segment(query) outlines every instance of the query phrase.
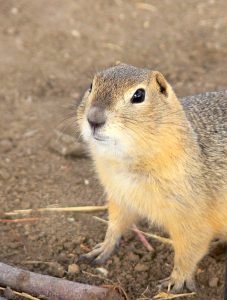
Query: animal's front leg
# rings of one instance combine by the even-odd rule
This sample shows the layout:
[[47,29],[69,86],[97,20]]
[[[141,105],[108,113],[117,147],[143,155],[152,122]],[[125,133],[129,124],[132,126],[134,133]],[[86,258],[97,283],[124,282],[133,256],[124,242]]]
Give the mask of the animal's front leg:
[[120,239],[123,233],[135,222],[136,218],[136,214],[130,212],[124,207],[119,206],[115,201],[110,200],[108,208],[109,216],[108,228],[106,234],[104,241],[93,248],[91,252],[80,256],[79,261],[86,261],[91,263],[95,265],[98,264],[103,264],[110,256],[114,251],[119,242]]
[[170,277],[161,281],[160,288],[167,288],[173,292],[181,292],[185,286],[190,291],[195,290],[194,274],[197,264],[203,256],[207,253],[210,242],[212,238],[212,235],[209,229],[202,227],[204,226],[194,228],[190,226],[185,225],[182,231],[181,230],[172,232],[171,237],[173,241],[173,245],[175,253],[174,264],[174,268],[172,272]]

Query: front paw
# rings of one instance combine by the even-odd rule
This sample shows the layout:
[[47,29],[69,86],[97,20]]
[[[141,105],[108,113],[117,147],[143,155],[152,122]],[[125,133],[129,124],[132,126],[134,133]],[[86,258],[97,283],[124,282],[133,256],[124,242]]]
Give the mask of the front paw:
[[192,292],[196,290],[194,279],[191,277],[185,277],[177,276],[172,274],[171,276],[162,280],[160,280],[158,286],[159,290],[167,289],[168,292],[178,293],[182,292],[184,288],[185,288]]
[[81,255],[78,260],[77,262],[85,262],[90,264],[94,266],[103,264],[111,255],[114,251],[116,247],[116,244],[112,244],[107,241],[103,241],[105,242],[96,245],[89,253]]

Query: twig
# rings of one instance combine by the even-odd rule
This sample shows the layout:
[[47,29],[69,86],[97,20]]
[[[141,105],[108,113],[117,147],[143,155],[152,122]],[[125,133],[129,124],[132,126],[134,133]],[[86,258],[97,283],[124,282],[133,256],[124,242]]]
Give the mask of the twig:
[[95,216],[93,216],[94,219],[99,221],[105,224],[108,224],[108,221],[102,218]]
[[14,223],[27,222],[31,222],[36,221],[41,219],[39,218],[22,218],[20,219],[0,219],[0,223]]
[[[21,293],[13,290],[11,290],[13,294],[18,295],[31,300],[40,300],[39,298],[35,297],[32,296],[32,295],[22,292]],[[0,291],[1,290],[5,291],[7,289],[5,288],[0,287]],[[1,300],[1,296],[0,299]]]
[[[163,243],[172,244],[172,240],[168,238],[161,237],[157,235],[145,232],[141,230],[137,229],[138,230],[146,236],[149,237],[153,238]],[[108,221],[105,220],[99,217],[95,216],[93,216],[93,218],[103,223],[108,224]],[[133,229],[134,228],[130,229],[133,230]]]
[[34,209],[17,210],[13,210],[15,211],[5,213],[5,215],[10,216],[16,215],[25,214],[25,215],[37,212],[85,212],[92,212],[103,211],[107,210],[108,206],[106,205],[102,205],[104,206],[90,206],[72,207],[49,207]]
[[100,279],[108,282],[112,284],[110,285],[102,285],[102,287],[110,289],[110,288],[116,290],[121,294],[123,295],[126,300],[130,300],[129,299],[125,291],[121,285],[119,284],[115,284],[113,281],[102,276],[91,273],[90,272],[82,271],[82,273],[89,276],[90,277],[92,277]]
[[160,293],[153,297],[152,300],[166,300],[179,298],[184,297],[190,297],[196,295],[196,293],[194,292],[190,293],[178,294],[173,294],[162,292],[160,292]]
[[33,264],[31,265],[35,264],[40,265],[41,264],[50,266],[54,266],[59,263],[53,262],[39,261],[23,261],[23,264],[27,264],[28,265]]
[[139,239],[147,250],[150,252],[154,252],[154,248],[152,246],[148,241],[144,235],[137,227],[135,224],[134,224],[132,228],[132,229],[137,235]]
[[150,4],[146,3],[138,2],[140,3],[136,3],[136,7],[139,9],[146,10],[151,12],[155,12],[157,9],[156,7]]
[[125,298],[114,290],[108,290],[102,287],[93,286],[70,281],[63,279],[52,277],[47,275],[43,275],[32,272],[27,271],[4,264],[0,262],[0,285],[9,287],[14,290],[22,291],[27,295],[35,295],[32,297],[38,297],[41,295],[51,298],[55,298],[59,300],[72,300],[93,299],[95,298],[108,300],[109,299],[123,300]]
[[99,279],[109,282],[113,284],[113,281],[109,279],[102,276],[91,273],[86,271],[82,271],[82,273],[90,277],[98,278]]
[[49,264],[47,265],[51,264],[51,262],[39,261],[33,261],[27,260],[29,261],[24,261],[21,263],[26,264]]
[[17,295],[22,296],[28,299],[35,300],[41,300],[39,298],[31,296],[32,295],[22,292],[22,293],[14,291],[12,292],[15,293]]
[[145,236],[153,238],[163,243],[172,245],[172,240],[168,238],[166,238],[150,233],[145,232],[141,230],[140,230]]
[[102,285],[103,287],[108,288],[113,288],[113,289],[118,291],[122,296],[123,294],[123,296],[125,300],[129,300],[128,296],[123,287],[119,284],[114,284],[112,285]]
[[146,295],[146,293],[150,292],[149,291],[149,287],[147,286],[146,288],[142,293],[140,297],[135,300],[149,300],[149,299]]

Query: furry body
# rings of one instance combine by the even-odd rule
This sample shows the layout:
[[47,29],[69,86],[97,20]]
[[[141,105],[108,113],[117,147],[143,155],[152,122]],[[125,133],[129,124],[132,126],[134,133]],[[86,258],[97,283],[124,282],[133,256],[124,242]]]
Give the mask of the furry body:
[[[177,99],[171,87],[160,72],[141,69],[126,65],[119,65],[96,74],[91,91],[86,93],[78,111],[78,120],[83,137],[87,141],[99,178],[107,193],[109,204],[109,224],[105,241],[90,253],[85,255],[85,259],[94,259],[97,264],[105,261],[111,253],[120,237],[139,217],[143,217],[161,226],[169,233],[172,240],[175,253],[174,268],[170,278],[162,284],[171,285],[174,291],[180,291],[185,284],[190,289],[194,288],[193,276],[197,263],[207,253],[211,240],[215,237],[227,238],[227,91],[209,93]],[[100,114],[93,113],[93,120],[99,120],[101,114],[106,117],[103,126],[92,127],[87,117],[91,109],[97,110]],[[143,103],[132,103],[131,99],[136,90],[143,88],[146,93]]]

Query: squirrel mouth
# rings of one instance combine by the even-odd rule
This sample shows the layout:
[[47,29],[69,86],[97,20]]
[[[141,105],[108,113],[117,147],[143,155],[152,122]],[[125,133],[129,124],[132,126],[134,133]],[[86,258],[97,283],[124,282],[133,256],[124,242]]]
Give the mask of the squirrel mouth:
[[106,136],[100,135],[101,134],[94,133],[93,136],[95,140],[103,142],[106,142],[110,139]]

